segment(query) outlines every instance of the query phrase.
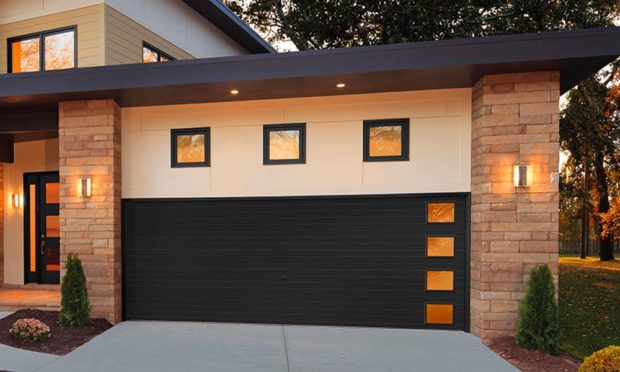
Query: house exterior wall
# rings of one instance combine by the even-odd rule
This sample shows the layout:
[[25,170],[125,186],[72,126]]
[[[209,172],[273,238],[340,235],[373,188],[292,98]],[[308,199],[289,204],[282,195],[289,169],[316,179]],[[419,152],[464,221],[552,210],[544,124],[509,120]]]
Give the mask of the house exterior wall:
[[[86,277],[92,316],[105,318],[113,324],[121,320],[121,226],[121,154],[120,109],[113,100],[61,102],[59,106],[60,190],[60,235],[61,277],[64,276],[66,259],[70,253],[77,254],[82,262]],[[81,180],[84,176],[92,179],[92,197],[82,197],[78,191]]]
[[[315,195],[466,192],[470,189],[470,141],[471,89],[443,90],[325,97],[176,106],[133,108],[122,109],[123,121],[123,198],[148,198]],[[410,117],[410,161],[384,162],[362,162],[363,120]],[[285,165],[263,165],[263,124],[306,123],[307,151],[307,164]],[[207,168],[171,168],[170,129],[211,127],[211,166]]]
[[[523,298],[530,269],[539,264],[549,264],[557,285],[558,264],[559,154],[559,72],[538,72],[484,76],[473,89],[471,219],[471,332],[485,339],[514,333],[519,302]],[[515,188],[513,178],[513,166],[517,164],[528,164],[531,168],[532,186]]]
[[[80,61],[79,67],[97,66],[107,64],[142,63],[141,52],[142,41],[146,41],[179,59],[216,57],[248,54],[243,48],[215,26],[180,0],[2,0],[0,4],[0,38],[4,38],[3,25],[11,37],[77,24],[79,31],[80,25],[89,23],[89,18],[83,21],[79,18],[85,16],[82,9],[95,9],[106,14],[106,26],[99,13],[98,22],[99,39],[103,38],[104,27],[106,32],[104,53],[103,39],[96,43],[98,61]],[[6,55],[3,49],[0,55],[0,73],[6,72]],[[127,52],[127,45],[140,45],[140,59],[135,58],[138,52],[134,51]],[[139,37],[145,38],[138,43],[134,39]],[[90,56],[94,52],[90,50],[84,56]],[[104,59],[103,54],[111,54],[111,56]],[[57,24],[60,20],[61,26],[51,26]],[[92,45],[82,51],[89,49],[93,49]],[[79,35],[86,41],[86,36]]]
[[180,60],[187,59],[194,59],[192,55],[127,16],[110,6],[105,5],[105,65],[111,65],[137,63],[143,63],[143,57],[142,52],[143,43],[146,42],[175,58]]
[[[0,74],[7,73],[7,61],[8,57],[7,44],[7,39],[44,31],[71,26],[77,26],[77,47],[78,67],[88,67],[105,65],[104,32],[104,7],[100,4],[37,17],[4,24],[0,24]],[[0,6],[0,15],[3,10]]]
[[54,171],[58,171],[58,139],[45,140],[15,143],[15,160],[13,164],[4,164],[4,180],[3,184],[5,205],[4,216],[4,283],[18,285],[24,283],[24,213],[23,202],[17,210],[11,206],[11,195],[17,193],[23,197],[23,179],[24,173]]

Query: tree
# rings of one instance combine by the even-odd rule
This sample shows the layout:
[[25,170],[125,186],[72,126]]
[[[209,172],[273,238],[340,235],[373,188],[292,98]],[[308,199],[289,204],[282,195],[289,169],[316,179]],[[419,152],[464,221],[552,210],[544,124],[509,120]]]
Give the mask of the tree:
[[[588,184],[581,197],[590,202],[584,204],[584,208],[590,208],[599,227],[600,243],[599,257],[604,261],[614,259],[613,252],[613,234],[602,234],[607,215],[610,211],[610,202],[613,190],[617,188],[614,175],[620,164],[620,147],[618,141],[620,137],[620,121],[619,112],[620,94],[615,94],[618,90],[614,84],[620,65],[616,63],[609,72],[604,72],[596,76],[588,78],[568,94],[568,104],[561,114],[560,127],[561,148],[570,154],[567,162],[573,170],[571,177],[573,183],[581,177],[585,179],[590,178],[591,188]],[[584,198],[589,193],[592,197]]]
[[557,304],[555,298],[555,289],[551,272],[548,265],[542,265],[532,269],[528,282],[528,286],[526,294],[520,306],[518,315],[516,339],[518,345],[529,350],[541,350],[545,352],[553,354],[557,352],[557,345],[559,337],[559,326],[557,310]]
[[290,40],[298,50],[319,49],[445,39],[528,32],[597,27],[611,25],[620,8],[617,0],[446,0],[440,1],[428,0],[227,0],[226,4],[247,22],[257,28],[272,42]]
[[90,323],[90,305],[87,291],[85,275],[80,261],[76,255],[70,254],[67,259],[66,272],[61,284],[61,308],[59,321],[61,326],[84,326]]

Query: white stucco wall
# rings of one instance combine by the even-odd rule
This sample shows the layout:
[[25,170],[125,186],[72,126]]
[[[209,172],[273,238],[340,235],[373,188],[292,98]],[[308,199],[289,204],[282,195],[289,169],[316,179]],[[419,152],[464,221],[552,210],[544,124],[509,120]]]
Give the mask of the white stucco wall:
[[106,3],[155,33],[196,57],[201,58],[246,54],[247,52],[207,20],[180,0],[0,0],[0,24],[10,23],[26,19],[45,16],[60,12],[97,4]]
[[[427,91],[226,103],[132,108],[122,109],[123,198],[265,196],[464,192],[470,191],[470,171],[471,89]],[[363,163],[362,158],[362,136],[363,120],[410,117],[410,161]],[[307,123],[307,163],[302,165],[263,165],[263,124]],[[211,127],[211,168],[170,168],[170,128]]]
[[[23,173],[35,172],[58,171],[59,167],[58,161],[59,157],[59,144],[57,139],[15,143],[15,163],[4,165],[4,199],[6,204],[4,210],[4,272],[6,284],[24,284],[24,231],[23,194]],[[22,202],[19,209],[13,208],[11,195],[16,193],[22,195]]]

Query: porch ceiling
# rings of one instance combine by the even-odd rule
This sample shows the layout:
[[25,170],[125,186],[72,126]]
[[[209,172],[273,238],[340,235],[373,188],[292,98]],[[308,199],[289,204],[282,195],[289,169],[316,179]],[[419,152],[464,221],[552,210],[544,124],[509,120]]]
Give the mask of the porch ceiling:
[[[123,107],[251,100],[430,89],[472,87],[483,75],[490,74],[553,70],[561,71],[561,91],[565,92],[580,81],[620,56],[620,28],[610,28],[451,40],[292,53],[252,55],[180,61],[157,64],[141,64],[87,68],[59,71],[0,75],[0,133],[5,123],[17,123],[14,116],[37,111],[39,125],[46,126],[52,122],[52,117],[40,114],[56,112],[58,101],[113,98]],[[346,89],[338,89],[334,86],[341,81],[347,84]],[[238,89],[241,93],[232,97],[230,89]]]

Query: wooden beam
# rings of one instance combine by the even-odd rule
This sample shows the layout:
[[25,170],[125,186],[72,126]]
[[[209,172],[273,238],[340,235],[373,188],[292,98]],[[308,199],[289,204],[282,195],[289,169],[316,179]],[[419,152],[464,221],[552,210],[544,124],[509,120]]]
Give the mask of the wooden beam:
[[0,163],[14,163],[14,142],[12,136],[6,135],[0,135]]

